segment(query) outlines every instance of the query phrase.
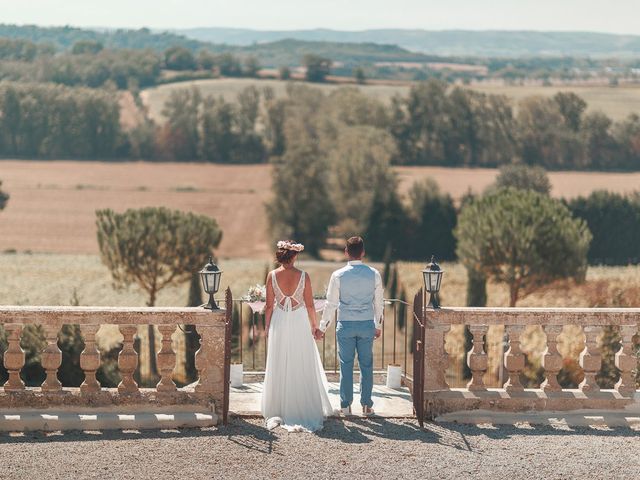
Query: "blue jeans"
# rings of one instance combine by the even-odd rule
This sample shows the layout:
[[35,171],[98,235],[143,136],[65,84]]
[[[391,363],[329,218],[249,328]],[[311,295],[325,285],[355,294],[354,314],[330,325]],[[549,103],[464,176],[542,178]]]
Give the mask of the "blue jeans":
[[375,333],[375,325],[373,320],[369,321],[340,321],[337,325],[337,336],[340,367],[340,389],[341,409],[350,406],[353,400],[353,371],[356,351],[360,368],[360,401],[363,406],[373,407],[373,403],[371,398],[373,383],[373,344]]

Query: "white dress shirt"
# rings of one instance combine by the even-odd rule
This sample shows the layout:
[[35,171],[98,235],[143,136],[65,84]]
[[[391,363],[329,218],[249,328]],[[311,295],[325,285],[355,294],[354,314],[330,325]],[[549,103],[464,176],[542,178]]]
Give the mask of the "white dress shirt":
[[[326,297],[327,302],[323,313],[319,328],[324,333],[330,325],[340,304],[340,277],[334,272],[331,277],[328,285]],[[374,321],[376,329],[380,329],[382,325],[384,314],[384,302],[383,304],[384,289],[380,273],[376,269],[372,269],[375,275],[374,309],[375,315]],[[362,261],[358,260],[348,261],[348,265],[361,265]]]

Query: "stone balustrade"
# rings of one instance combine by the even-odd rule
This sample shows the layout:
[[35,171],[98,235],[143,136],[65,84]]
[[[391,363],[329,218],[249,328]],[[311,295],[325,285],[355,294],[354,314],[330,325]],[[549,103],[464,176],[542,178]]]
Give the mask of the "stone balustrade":
[[[228,408],[228,347],[224,341],[229,334],[228,323],[231,316],[224,310],[212,311],[199,308],[48,307],[0,306],[0,322],[6,331],[8,345],[4,353],[4,365],[8,372],[9,378],[0,390],[0,412],[6,415],[16,409],[33,409],[38,411],[57,410],[84,412],[98,411],[105,412],[145,412],[151,414],[166,412],[208,412],[214,423],[219,419],[225,419]],[[194,325],[200,337],[200,348],[195,355],[199,378],[196,383],[179,389],[171,378],[176,362],[176,355],[172,348],[172,335],[181,324]],[[156,325],[161,335],[161,348],[156,357],[160,379],[155,388],[140,388],[133,377],[138,364],[138,354],[134,349],[135,336],[140,325]],[[85,346],[80,356],[80,365],[86,377],[79,388],[63,387],[56,376],[62,361],[62,355],[58,345],[58,335],[63,325],[79,325]],[[118,364],[121,381],[117,388],[102,388],[95,375],[101,363],[100,352],[96,345],[96,335],[101,325],[116,325],[122,336],[122,348],[119,353]],[[46,378],[40,387],[26,387],[19,375],[25,363],[25,354],[20,345],[23,329],[28,324],[42,325],[47,343],[40,356]],[[231,294],[227,291],[228,301]]]
[[[638,359],[634,349],[634,339],[640,324],[640,309],[514,308],[444,308],[435,310],[424,308],[425,336],[424,400],[426,416],[432,418],[445,413],[475,409],[499,411],[560,410],[602,409],[622,409],[639,400],[635,400]],[[450,388],[446,381],[446,372],[449,362],[444,339],[453,325],[467,325],[472,336],[473,344],[466,358],[472,376],[466,388]],[[557,379],[564,360],[557,348],[559,334],[565,325],[579,325],[582,329],[585,345],[579,360],[585,377],[577,389],[563,389]],[[525,357],[519,344],[526,327],[540,326],[546,337],[546,349],[543,353],[542,364],[545,371],[545,379],[540,388],[532,389],[522,387],[520,376],[525,366]],[[502,388],[487,388],[483,380],[488,367],[487,354],[484,347],[485,336],[491,325],[504,325],[509,344],[503,358],[507,379]],[[621,339],[619,348],[615,355],[615,365],[620,371],[620,378],[613,390],[600,389],[595,379],[602,366],[602,355],[599,340],[604,326],[612,326],[618,330]]]

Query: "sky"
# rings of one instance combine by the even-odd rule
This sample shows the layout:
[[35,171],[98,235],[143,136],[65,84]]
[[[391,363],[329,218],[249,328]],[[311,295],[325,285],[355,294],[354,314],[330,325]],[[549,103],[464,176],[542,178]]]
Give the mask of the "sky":
[[0,23],[50,25],[70,25],[82,27],[160,28],[173,29],[199,27],[230,27],[275,30],[326,28],[345,30],[361,30],[371,28],[416,28],[432,30],[457,29],[486,30],[491,29],[512,30],[589,31],[634,34],[640,34],[640,0],[343,0],[80,0],[0,0]]

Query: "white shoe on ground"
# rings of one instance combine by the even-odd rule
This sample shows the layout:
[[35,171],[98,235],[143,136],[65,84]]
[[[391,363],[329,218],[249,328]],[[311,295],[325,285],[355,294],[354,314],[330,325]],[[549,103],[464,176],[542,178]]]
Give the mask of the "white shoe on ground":
[[362,414],[364,417],[368,417],[375,416],[376,414],[373,408],[368,406],[363,406],[362,409]]
[[350,406],[339,409],[342,416],[350,416],[354,415],[352,413],[351,406]]

